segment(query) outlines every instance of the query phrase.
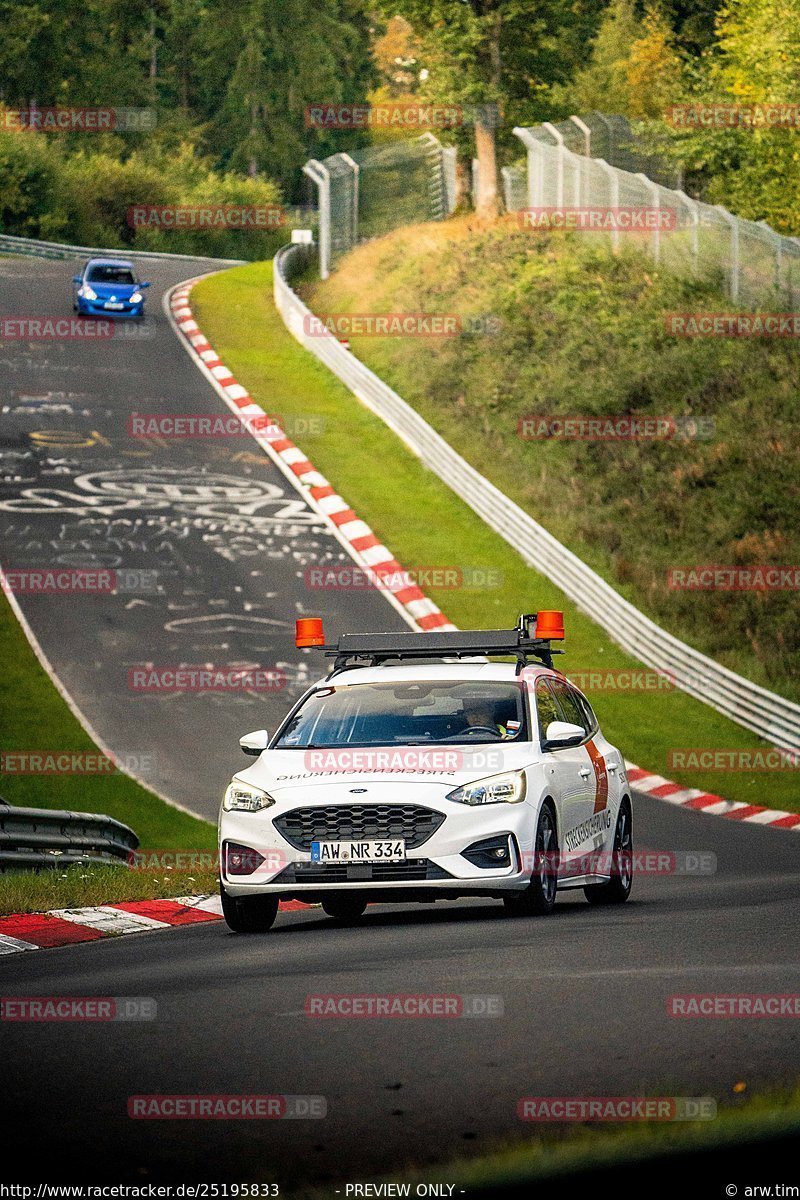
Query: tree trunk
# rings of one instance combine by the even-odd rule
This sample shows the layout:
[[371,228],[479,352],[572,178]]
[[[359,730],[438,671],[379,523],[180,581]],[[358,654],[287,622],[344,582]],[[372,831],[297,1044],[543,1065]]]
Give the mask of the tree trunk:
[[475,123],[476,154],[478,162],[478,172],[476,210],[479,215],[496,216],[500,211],[500,198],[498,193],[495,130],[491,120],[487,122],[483,114],[479,113]]
[[[476,210],[480,215],[497,216],[502,210],[501,198],[498,186],[498,174],[496,152],[496,133],[498,113],[496,104],[476,105],[475,134],[476,154],[478,161],[478,180]],[[499,7],[495,17],[488,44],[489,74],[496,95],[499,91],[502,77],[502,64],[500,44],[503,16]]]

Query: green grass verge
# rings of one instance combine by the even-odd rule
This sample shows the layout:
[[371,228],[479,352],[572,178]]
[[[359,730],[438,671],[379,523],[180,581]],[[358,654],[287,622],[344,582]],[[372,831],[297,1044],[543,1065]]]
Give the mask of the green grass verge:
[[[707,1149],[730,1147],[800,1130],[800,1091],[785,1093],[765,1093],[746,1098],[739,1096],[719,1109],[715,1120],[667,1124],[648,1122],[615,1126],[582,1124],[576,1127],[535,1128],[529,1139],[484,1148],[482,1153],[470,1160],[462,1157],[425,1169],[401,1171],[380,1181],[400,1181],[413,1185],[436,1179],[455,1185],[454,1196],[462,1189],[482,1188],[491,1194],[491,1189],[509,1185],[559,1183],[560,1177],[575,1172],[588,1172],[596,1184],[594,1173],[605,1166],[648,1160],[655,1155],[678,1154]],[[331,1190],[311,1187],[295,1194],[309,1200],[323,1200]]]
[[[264,263],[237,268],[202,281],[192,291],[192,304],[201,327],[237,378],[269,412],[281,414],[287,421],[322,420],[322,432],[297,437],[300,446],[404,565],[455,565],[495,570],[500,578],[498,587],[480,590],[429,590],[429,594],[461,628],[487,628],[511,623],[519,612],[551,607],[565,609],[568,635],[566,664],[568,672],[636,670],[638,666],[553,586],[524,562],[400,442],[394,434],[288,334],[272,302],[272,264]],[[708,707],[678,691],[602,691],[590,693],[607,736],[640,766],[667,774],[665,754],[670,747],[756,748],[764,744]],[[767,777],[761,774],[668,771],[673,779],[739,800],[799,811],[800,798],[790,772]]]
[[[489,227],[467,218],[395,231],[348,254],[328,280],[308,289],[316,312],[488,314],[497,332],[446,338],[351,336],[353,351],[415,407],[465,458],[640,608],[675,634],[755,682],[800,700],[800,626],[795,591],[678,591],[667,584],[669,568],[713,564],[791,566],[800,563],[800,440],[796,437],[797,350],[788,338],[675,337],[666,332],[665,313],[731,311],[731,302],[714,284],[677,277],[635,251],[613,256],[605,239],[594,236],[531,234],[510,217]],[[530,415],[670,417],[705,422],[705,438],[629,441],[526,440],[517,434],[518,422]]]
[[198,869],[190,871],[164,869],[143,871],[129,869],[123,865],[115,866],[98,865],[76,866],[64,870],[52,869],[38,873],[14,873],[0,874],[0,915],[45,912],[55,909],[111,904],[126,901],[158,899],[217,893],[217,869],[208,866],[213,860],[213,852],[198,857]]
[[[13,805],[102,813],[125,823],[136,832],[144,848],[212,850],[217,845],[214,825],[175,809],[122,773],[110,775],[0,775],[0,793]],[[0,750],[95,751],[94,743],[68,708],[36,658],[5,596],[0,595],[0,698],[0,711],[3,715],[0,731]]]

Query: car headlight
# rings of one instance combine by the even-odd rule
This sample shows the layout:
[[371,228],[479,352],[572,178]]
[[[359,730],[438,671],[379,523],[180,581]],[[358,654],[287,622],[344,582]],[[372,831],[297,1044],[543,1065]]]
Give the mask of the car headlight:
[[137,291],[131,295],[130,299],[130,303],[136,304],[143,300],[143,295],[138,291]]
[[262,790],[251,786],[241,784],[233,781],[226,790],[223,802],[223,809],[227,811],[233,810],[237,811],[254,812],[259,811],[273,805],[276,801],[269,794]]
[[526,777],[524,771],[515,771],[495,775],[463,785],[447,794],[447,799],[474,806],[501,802],[516,803],[524,800],[526,792]]
[[88,284],[84,284],[79,290],[79,294],[81,297],[90,301],[94,301],[97,299],[97,295],[93,289]]

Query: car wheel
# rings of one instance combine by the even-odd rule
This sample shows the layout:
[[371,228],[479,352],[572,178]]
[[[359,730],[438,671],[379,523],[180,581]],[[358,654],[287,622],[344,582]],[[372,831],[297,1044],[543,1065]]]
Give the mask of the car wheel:
[[550,914],[554,908],[557,890],[558,848],[555,814],[548,801],[540,811],[536,834],[534,870],[527,888],[523,891],[504,898],[504,904],[509,914],[522,916]]
[[626,902],[631,892],[633,873],[633,855],[632,816],[629,804],[626,799],[621,805],[615,830],[612,860],[613,877],[606,883],[584,887],[584,893],[589,903],[599,905],[620,904]]
[[322,907],[325,913],[339,924],[346,925],[355,925],[363,915],[367,906],[367,901],[357,896],[330,896],[322,900]]
[[277,895],[265,895],[245,897],[234,897],[227,894],[221,884],[220,891],[224,919],[231,930],[237,933],[255,933],[268,931],[273,924],[278,911],[279,899]]

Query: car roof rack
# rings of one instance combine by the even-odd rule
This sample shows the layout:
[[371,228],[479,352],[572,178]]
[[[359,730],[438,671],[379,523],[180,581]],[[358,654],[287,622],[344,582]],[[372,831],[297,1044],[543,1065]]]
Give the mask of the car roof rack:
[[495,630],[380,633],[343,633],[335,644],[324,644],[320,623],[317,635],[302,642],[298,630],[298,644],[318,646],[327,657],[335,658],[329,678],[344,670],[360,667],[380,665],[392,660],[421,659],[445,659],[484,656],[511,656],[516,658],[516,675],[534,659],[548,668],[553,669],[552,655],[564,652],[551,646],[552,640],[562,640],[564,636],[562,614],[550,611],[521,615],[516,628]]

